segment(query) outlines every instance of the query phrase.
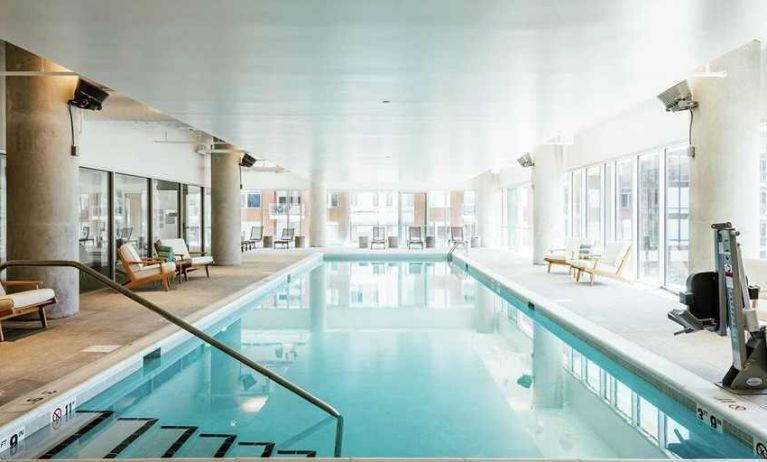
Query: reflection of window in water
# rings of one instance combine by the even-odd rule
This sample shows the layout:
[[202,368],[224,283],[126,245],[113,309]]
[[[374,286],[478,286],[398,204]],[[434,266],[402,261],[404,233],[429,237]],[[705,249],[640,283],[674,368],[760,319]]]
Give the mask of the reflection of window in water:
[[657,407],[652,404],[642,397],[638,397],[639,401],[639,420],[640,428],[646,432],[649,436],[655,440],[657,440],[659,427],[658,422],[659,413]]
[[632,394],[630,389],[620,381],[615,381],[616,391],[616,406],[619,411],[625,416],[631,419],[632,415]]
[[571,370],[575,376],[579,378],[582,377],[582,356],[580,352],[573,350]]
[[594,363],[587,360],[586,363],[586,368],[587,372],[586,377],[586,382],[589,387],[593,390],[598,392],[600,389],[600,384],[601,368]]

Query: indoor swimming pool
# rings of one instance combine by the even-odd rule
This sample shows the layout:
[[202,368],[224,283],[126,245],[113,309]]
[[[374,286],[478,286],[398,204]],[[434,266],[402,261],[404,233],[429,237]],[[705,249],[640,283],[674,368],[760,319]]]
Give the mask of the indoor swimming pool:
[[[680,404],[562,331],[551,329],[536,313],[512,298],[502,298],[462,270],[443,261],[347,261],[328,259],[319,266],[295,277],[208,330],[221,340],[338,408],[344,415],[343,457],[667,458],[754,457],[751,448],[728,434],[716,432],[697,421],[694,410]],[[0,458],[289,457],[333,456],[336,437],[335,420],[280,386],[197,340],[190,340],[175,349],[146,357],[142,368],[89,401],[76,404],[76,411],[56,416],[50,425],[1,454]]]

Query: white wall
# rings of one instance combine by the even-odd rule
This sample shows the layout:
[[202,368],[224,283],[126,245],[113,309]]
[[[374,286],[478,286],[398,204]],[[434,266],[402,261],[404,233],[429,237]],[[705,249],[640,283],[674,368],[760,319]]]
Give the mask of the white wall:
[[168,123],[119,121],[86,121],[83,124],[82,132],[79,136],[81,166],[173,181],[210,187],[209,158],[195,153],[195,144],[173,144],[155,142],[166,138],[170,140],[194,140],[192,133]]
[[686,112],[678,113],[666,113],[661,102],[654,96],[644,102],[592,127],[576,133],[574,137],[574,145],[565,147],[565,169],[568,170],[603,161],[686,140],[690,115]]
[[310,185],[309,181],[290,172],[285,171],[280,173],[271,172],[253,171],[243,167],[243,173],[242,177],[243,183],[243,189],[250,190],[268,190],[289,189],[300,190],[309,189]]

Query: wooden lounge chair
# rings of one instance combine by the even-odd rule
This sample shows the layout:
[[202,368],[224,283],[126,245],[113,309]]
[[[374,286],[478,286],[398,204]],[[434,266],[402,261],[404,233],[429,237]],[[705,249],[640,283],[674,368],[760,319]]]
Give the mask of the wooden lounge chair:
[[461,226],[450,226],[450,232],[451,236],[448,242],[449,245],[460,244],[466,246],[468,245],[468,241],[464,238],[464,228]]
[[161,282],[165,291],[169,290],[170,281],[176,274],[176,267],[175,263],[155,258],[141,258],[134,245],[130,243],[126,243],[118,248],[118,256],[129,280],[124,287],[131,288],[136,287],[155,282]]
[[274,246],[276,249],[278,245],[282,245],[286,248],[289,248],[291,243],[293,243],[295,230],[294,228],[283,228],[282,233],[280,239],[274,241]]
[[408,235],[407,248],[410,249],[412,245],[419,245],[423,250],[424,246],[424,243],[422,235],[422,231],[421,227],[417,226],[408,226]]
[[251,226],[250,238],[242,242],[242,251],[251,249],[256,248],[257,244],[262,243],[263,239],[263,226]]
[[373,234],[372,239],[370,243],[370,249],[373,249],[373,245],[381,245],[385,249],[387,244],[386,243],[386,228],[383,226],[373,226]]
[[[40,288],[42,281],[30,280],[32,281],[2,281],[2,285],[0,285],[0,322],[4,320],[36,312],[39,314],[39,318],[43,328],[47,328],[47,320],[45,312],[45,308],[56,303],[55,293],[52,289],[46,288]],[[29,286],[33,289],[10,294],[6,293],[6,288],[15,286]],[[0,342],[4,341],[4,335],[0,324]]]
[[612,242],[607,244],[603,253],[600,255],[573,261],[570,263],[576,274],[576,281],[580,281],[581,273],[587,273],[590,277],[590,285],[593,285],[596,276],[603,276],[615,279],[622,280],[621,275],[629,259],[631,246],[630,244],[621,242]]
[[184,239],[177,238],[171,239],[159,239],[156,243],[157,247],[163,246],[172,248],[176,258],[175,264],[185,280],[188,280],[188,273],[204,267],[207,277],[210,277],[209,267],[214,264],[214,260],[212,256],[208,256],[203,252],[190,252]]
[[552,265],[568,266],[568,272],[572,273],[571,261],[580,259],[590,254],[593,243],[591,240],[575,238],[568,240],[565,248],[561,249],[550,249],[544,256],[544,260],[547,265],[547,272],[551,272]]

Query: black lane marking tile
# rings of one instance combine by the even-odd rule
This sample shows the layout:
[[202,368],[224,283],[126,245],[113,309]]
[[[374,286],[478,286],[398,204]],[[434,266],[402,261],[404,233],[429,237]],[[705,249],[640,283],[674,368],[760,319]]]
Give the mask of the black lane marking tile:
[[105,459],[110,459],[115,458],[125,449],[154,425],[159,421],[155,418],[140,418],[122,417],[117,420],[130,421],[142,421],[146,422],[104,456]]
[[264,446],[264,449],[260,457],[265,458],[271,457],[276,443],[270,442],[239,442],[238,444],[241,446]]
[[189,439],[199,428],[196,426],[162,426],[161,429],[186,429],[163,454],[160,458],[172,458],[175,454]]
[[210,434],[207,433],[198,435],[202,438],[224,438],[223,442],[216,452],[213,457],[216,458],[220,458],[224,457],[231,447],[236,439],[236,435],[232,434]]
[[90,421],[71,435],[57,444],[42,455],[38,459],[50,459],[54,457],[69,446],[87,434],[104,421],[111,417],[115,413],[112,411],[98,411],[82,410],[77,413],[98,413],[99,415]]
[[316,451],[310,450],[278,450],[277,453],[279,455],[302,455],[308,458],[312,458],[316,457]]

